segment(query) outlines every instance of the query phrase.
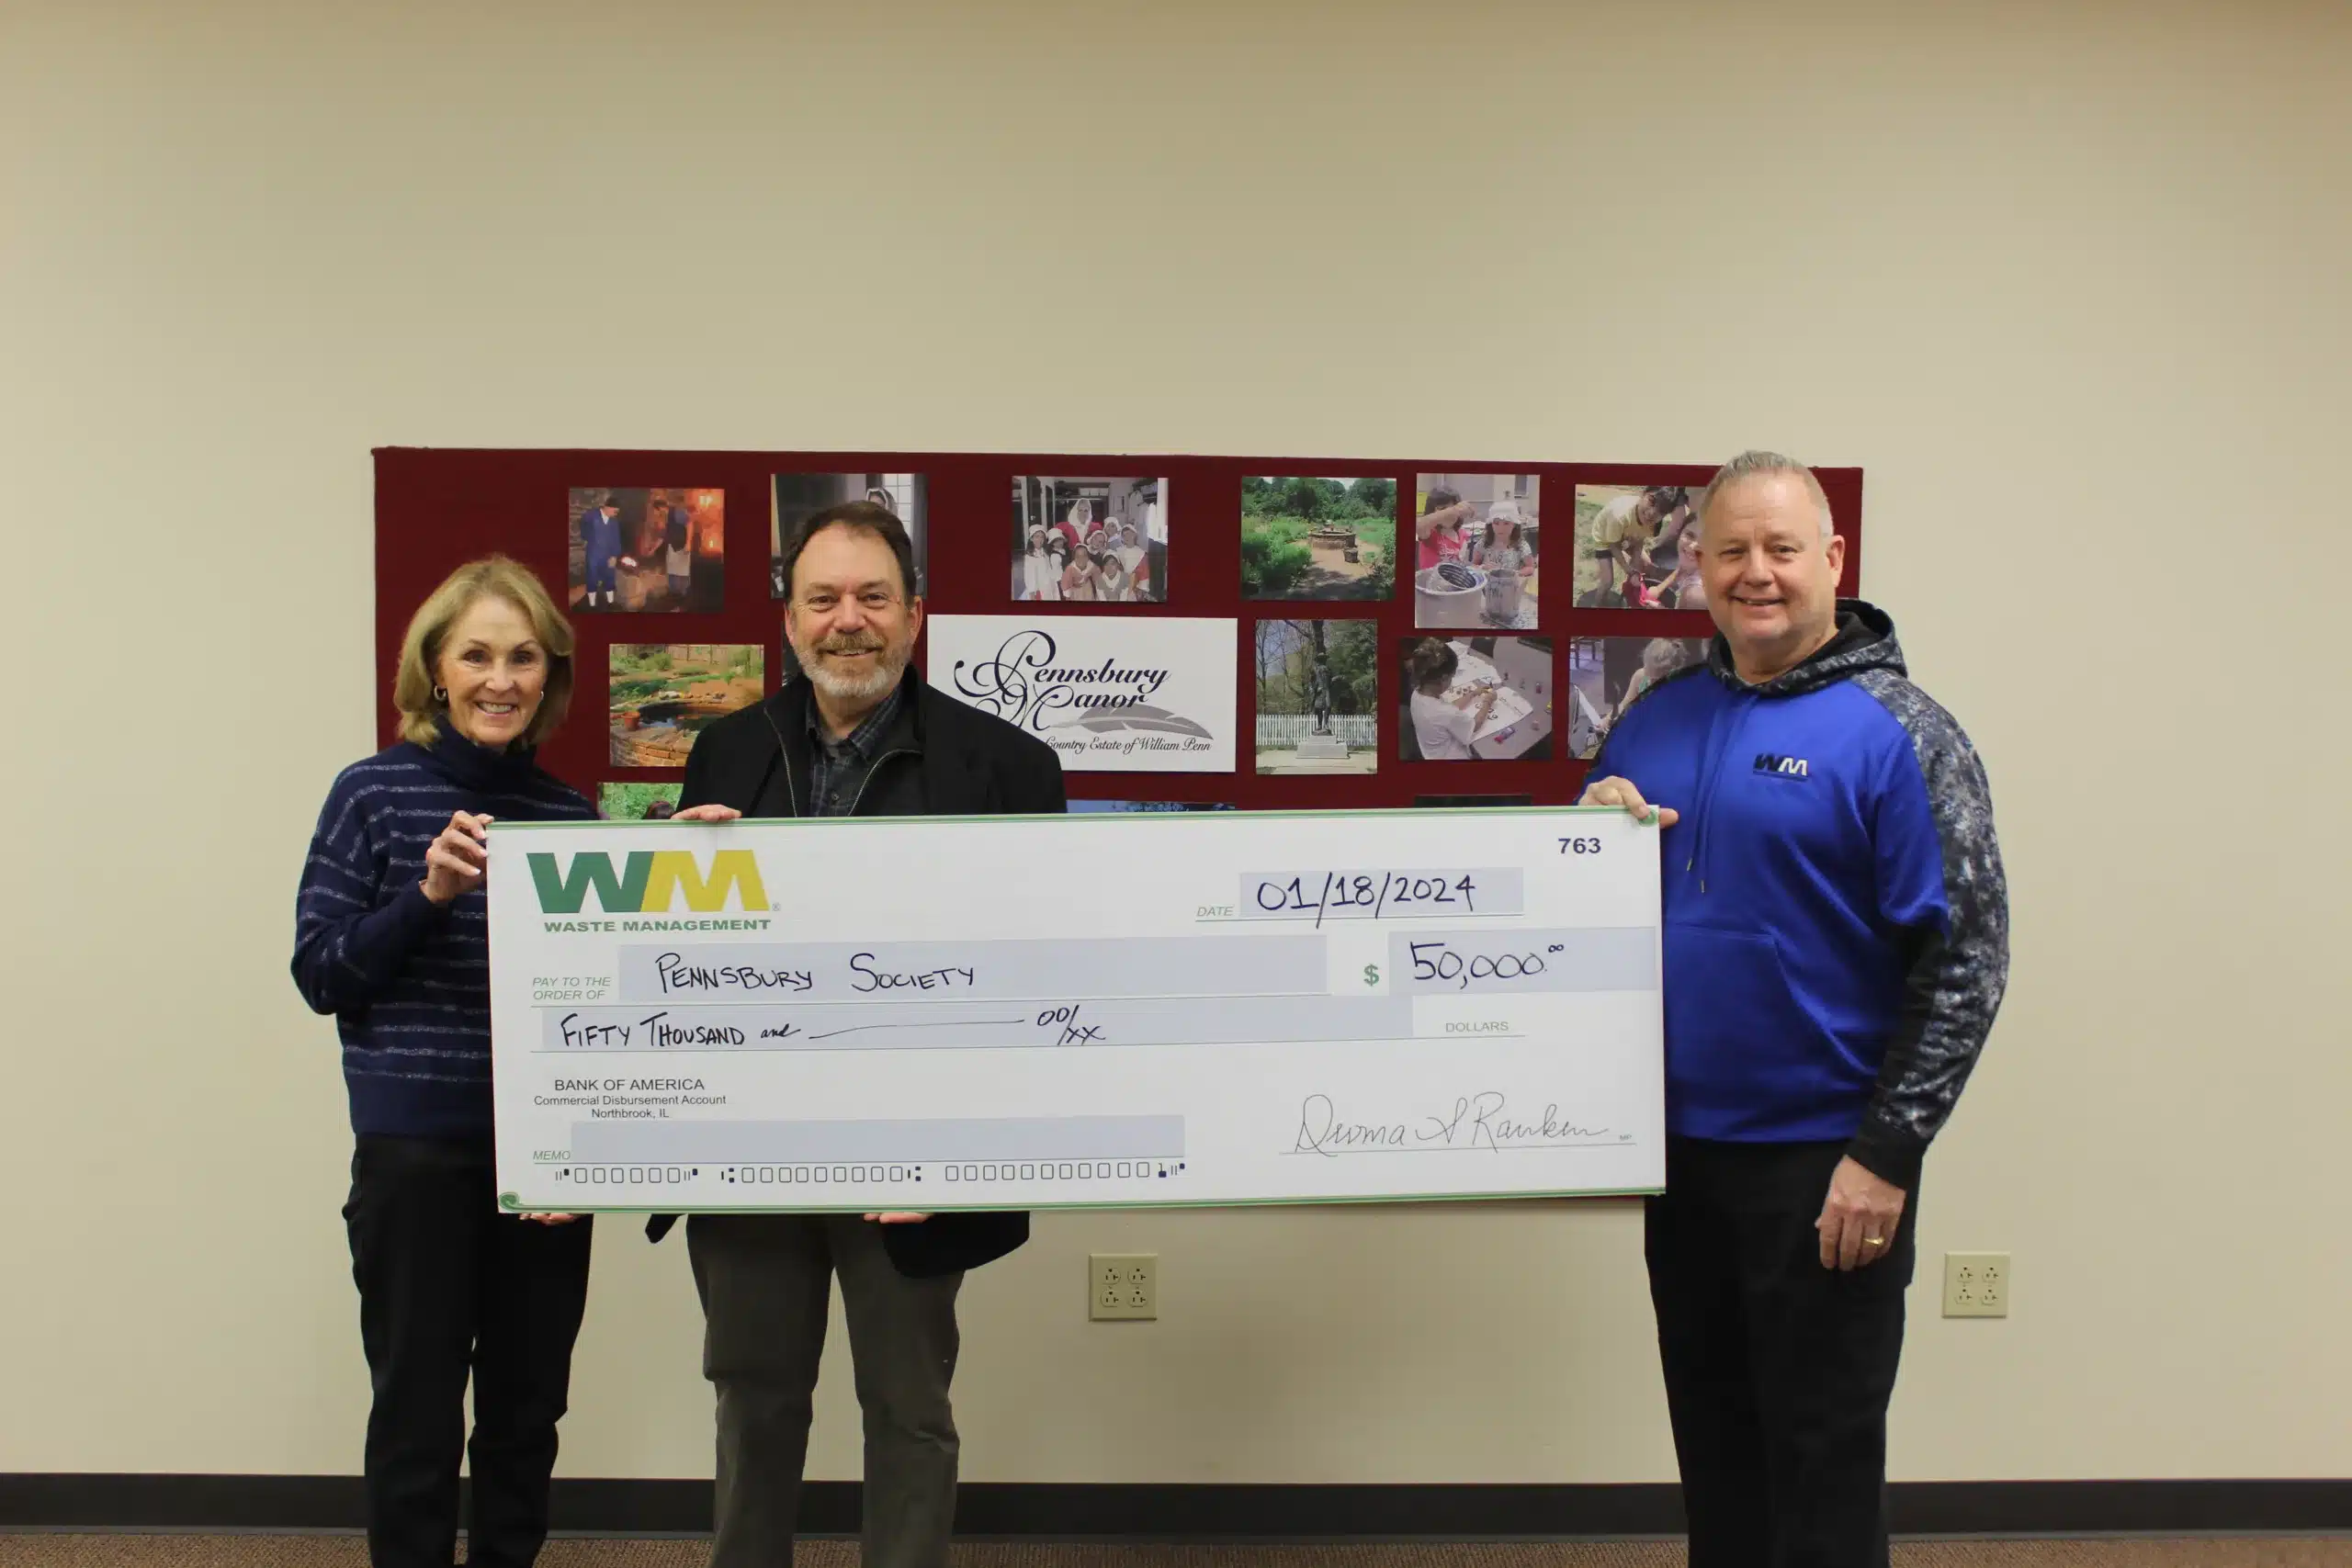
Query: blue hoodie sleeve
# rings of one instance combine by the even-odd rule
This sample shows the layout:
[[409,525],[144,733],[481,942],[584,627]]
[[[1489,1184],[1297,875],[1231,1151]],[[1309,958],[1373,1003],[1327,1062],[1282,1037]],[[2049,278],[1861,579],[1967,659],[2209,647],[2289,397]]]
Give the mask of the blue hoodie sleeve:
[[315,1012],[340,1014],[363,1010],[393,981],[422,940],[447,919],[447,910],[426,897],[417,880],[389,889],[390,862],[369,830],[366,802],[346,778],[338,781],[323,808],[306,859],[298,892],[296,944],[291,968],[298,989]]
[[2008,961],[2007,891],[1987,780],[1980,760],[1958,723],[1907,681],[1891,674],[1860,681],[1898,720],[1909,742],[1891,758],[1873,813],[1879,918],[1910,935],[1903,1009],[1884,1055],[1872,1104],[1848,1152],[1858,1163],[1905,1190],[1916,1184],[1927,1147],[1949,1117],[1982,1052],[2006,987]]

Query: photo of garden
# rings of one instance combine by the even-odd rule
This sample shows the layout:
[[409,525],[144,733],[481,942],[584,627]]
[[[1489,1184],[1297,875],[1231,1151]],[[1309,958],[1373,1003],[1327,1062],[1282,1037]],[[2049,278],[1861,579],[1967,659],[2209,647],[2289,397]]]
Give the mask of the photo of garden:
[[615,644],[609,649],[609,760],[614,766],[639,768],[684,767],[695,734],[714,719],[760,701],[763,694],[763,650],[757,645],[693,644]]
[[1386,600],[1394,594],[1396,538],[1396,481],[1386,478],[1250,477],[1243,478],[1241,503],[1242,597],[1252,600]]

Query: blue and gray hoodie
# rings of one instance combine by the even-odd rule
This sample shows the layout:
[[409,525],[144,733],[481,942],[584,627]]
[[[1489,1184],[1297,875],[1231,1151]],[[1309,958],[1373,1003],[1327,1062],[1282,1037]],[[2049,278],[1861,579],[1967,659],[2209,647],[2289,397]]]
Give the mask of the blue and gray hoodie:
[[1798,667],[1758,686],[1741,682],[1719,637],[1707,661],[1659,682],[1631,705],[1608,736],[1591,775],[1629,778],[1647,800],[1681,812],[1662,839],[1667,1115],[1672,1135],[1738,1142],[1848,1141],[1849,1156],[1882,1178],[1908,1189],[1977,1060],[2007,985],[2007,898],[1984,771],[1958,722],[1909,682],[1890,617],[1861,601],[1841,601],[1834,639]]

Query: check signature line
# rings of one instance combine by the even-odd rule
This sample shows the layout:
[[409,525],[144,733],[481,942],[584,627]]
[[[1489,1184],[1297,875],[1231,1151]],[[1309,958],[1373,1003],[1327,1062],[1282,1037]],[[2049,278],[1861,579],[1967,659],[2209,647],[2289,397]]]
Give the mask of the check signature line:
[[1370,1146],[1343,1148],[1286,1149],[1279,1152],[1283,1156],[1306,1156],[1323,1157],[1381,1155],[1408,1155],[1450,1153],[1494,1154],[1521,1150],[1548,1150],[1603,1147],[1611,1148],[1635,1147],[1639,1145],[1605,1138],[1573,1142],[1495,1144],[1480,1143],[1452,1145],[1435,1143],[1419,1147]]

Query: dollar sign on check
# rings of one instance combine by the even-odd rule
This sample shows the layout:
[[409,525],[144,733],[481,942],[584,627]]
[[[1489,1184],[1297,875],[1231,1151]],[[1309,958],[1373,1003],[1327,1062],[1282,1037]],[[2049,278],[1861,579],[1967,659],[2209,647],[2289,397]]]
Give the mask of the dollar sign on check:
[[1365,984],[1369,987],[1378,985],[1380,977],[1379,970],[1376,965],[1367,964],[1363,972]]

